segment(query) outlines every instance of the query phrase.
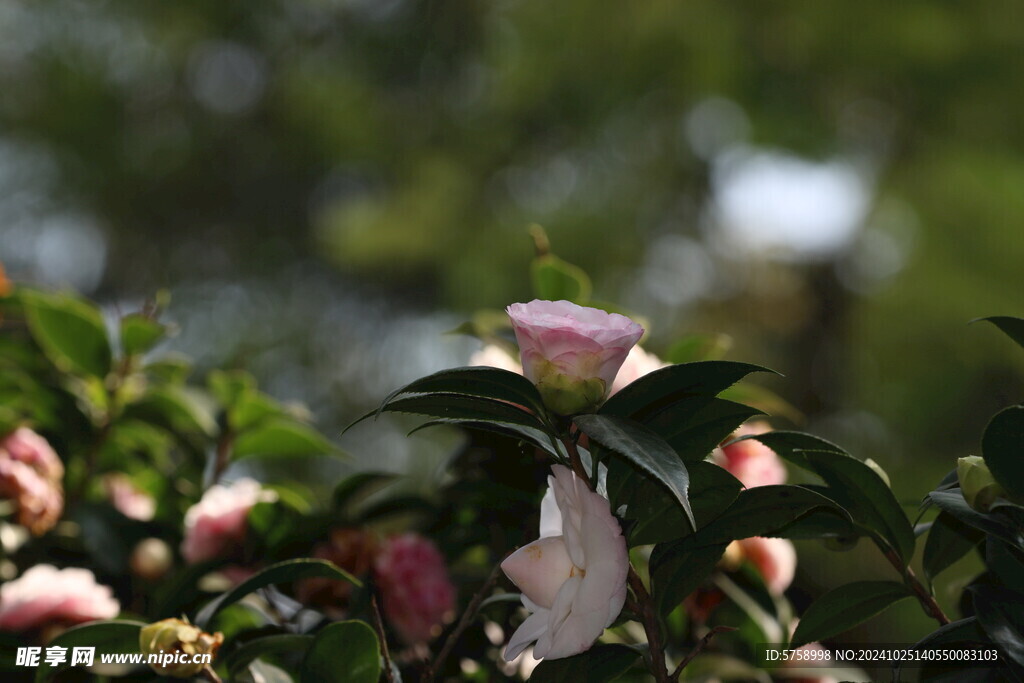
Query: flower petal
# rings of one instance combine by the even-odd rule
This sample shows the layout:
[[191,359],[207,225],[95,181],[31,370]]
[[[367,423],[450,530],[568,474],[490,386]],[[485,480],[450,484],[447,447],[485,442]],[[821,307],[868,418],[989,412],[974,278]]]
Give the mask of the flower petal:
[[548,628],[550,614],[549,610],[541,608],[529,616],[520,626],[511,637],[503,655],[505,660],[510,662],[520,655],[532,642],[543,636]]
[[[534,658],[541,659],[547,657],[553,642],[554,635],[570,618],[572,606],[581,582],[580,577],[572,577],[566,580],[560,589],[549,614],[548,628],[538,640],[534,650]],[[593,641],[592,640],[587,643],[588,647]]]
[[553,536],[539,539],[521,548],[501,562],[501,569],[517,587],[536,604],[545,608],[551,608],[562,585],[572,572],[573,564],[568,555],[562,536]]

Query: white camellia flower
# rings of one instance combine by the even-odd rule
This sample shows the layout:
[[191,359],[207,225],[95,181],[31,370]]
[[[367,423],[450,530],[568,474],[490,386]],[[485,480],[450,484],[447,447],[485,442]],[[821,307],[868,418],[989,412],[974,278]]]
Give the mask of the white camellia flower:
[[521,591],[523,604],[532,613],[512,636],[504,654],[506,661],[513,661],[531,642],[537,641],[532,654],[537,659],[555,659],[571,656],[587,650],[619,614],[625,601],[628,566],[626,543],[617,520],[612,516],[608,500],[591,490],[566,467],[554,464],[549,481],[549,489],[541,504],[540,538],[514,552],[501,565],[504,572]]

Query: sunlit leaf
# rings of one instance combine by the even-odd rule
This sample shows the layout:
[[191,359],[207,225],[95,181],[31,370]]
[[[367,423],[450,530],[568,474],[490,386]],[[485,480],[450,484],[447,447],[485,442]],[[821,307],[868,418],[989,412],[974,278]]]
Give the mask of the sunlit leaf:
[[330,624],[317,633],[303,661],[301,679],[305,681],[321,681],[325,683],[377,683],[381,673],[380,645],[372,628],[364,622],[352,620]]
[[19,297],[24,306],[26,318],[34,338],[53,363],[62,371],[102,378],[111,370],[111,351],[102,315],[97,307],[91,303],[70,294],[54,294],[24,290],[19,293]]

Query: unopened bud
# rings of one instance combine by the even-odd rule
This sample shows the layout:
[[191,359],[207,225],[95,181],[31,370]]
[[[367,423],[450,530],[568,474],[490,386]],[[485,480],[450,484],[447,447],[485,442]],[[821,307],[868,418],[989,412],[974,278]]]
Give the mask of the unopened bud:
[[[167,660],[167,665],[160,662],[148,664],[152,669],[161,675],[177,678],[191,678],[199,674],[208,664],[192,662],[193,655],[210,654],[212,661],[223,641],[223,634],[219,632],[212,634],[206,633],[197,627],[178,619],[171,618],[156,622],[143,627],[140,632],[140,650],[144,656],[156,654]],[[173,660],[175,655],[188,655],[187,662],[179,663]]]
[[969,456],[958,459],[957,473],[962,493],[968,505],[981,512],[987,512],[992,503],[998,498],[1006,495],[1005,490],[995,480],[983,458],[978,456]]

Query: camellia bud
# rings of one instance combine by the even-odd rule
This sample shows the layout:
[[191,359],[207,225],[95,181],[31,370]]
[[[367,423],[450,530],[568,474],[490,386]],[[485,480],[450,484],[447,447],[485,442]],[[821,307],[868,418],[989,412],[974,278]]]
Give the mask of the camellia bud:
[[161,539],[151,537],[140,541],[133,550],[130,559],[130,566],[133,573],[140,578],[150,581],[154,581],[163,577],[171,566],[173,560],[172,551],[169,545]]
[[962,493],[968,505],[981,512],[987,512],[992,503],[999,497],[1005,496],[1006,492],[993,476],[983,458],[979,456],[969,456],[958,459],[957,473]]
[[206,633],[197,627],[179,619],[171,618],[149,624],[140,630],[140,651],[145,656],[158,655],[157,663],[150,662],[149,666],[160,675],[178,678],[190,678],[199,674],[208,664],[204,662],[193,662],[194,655],[209,654],[213,660],[224,638],[221,632],[213,634]]

